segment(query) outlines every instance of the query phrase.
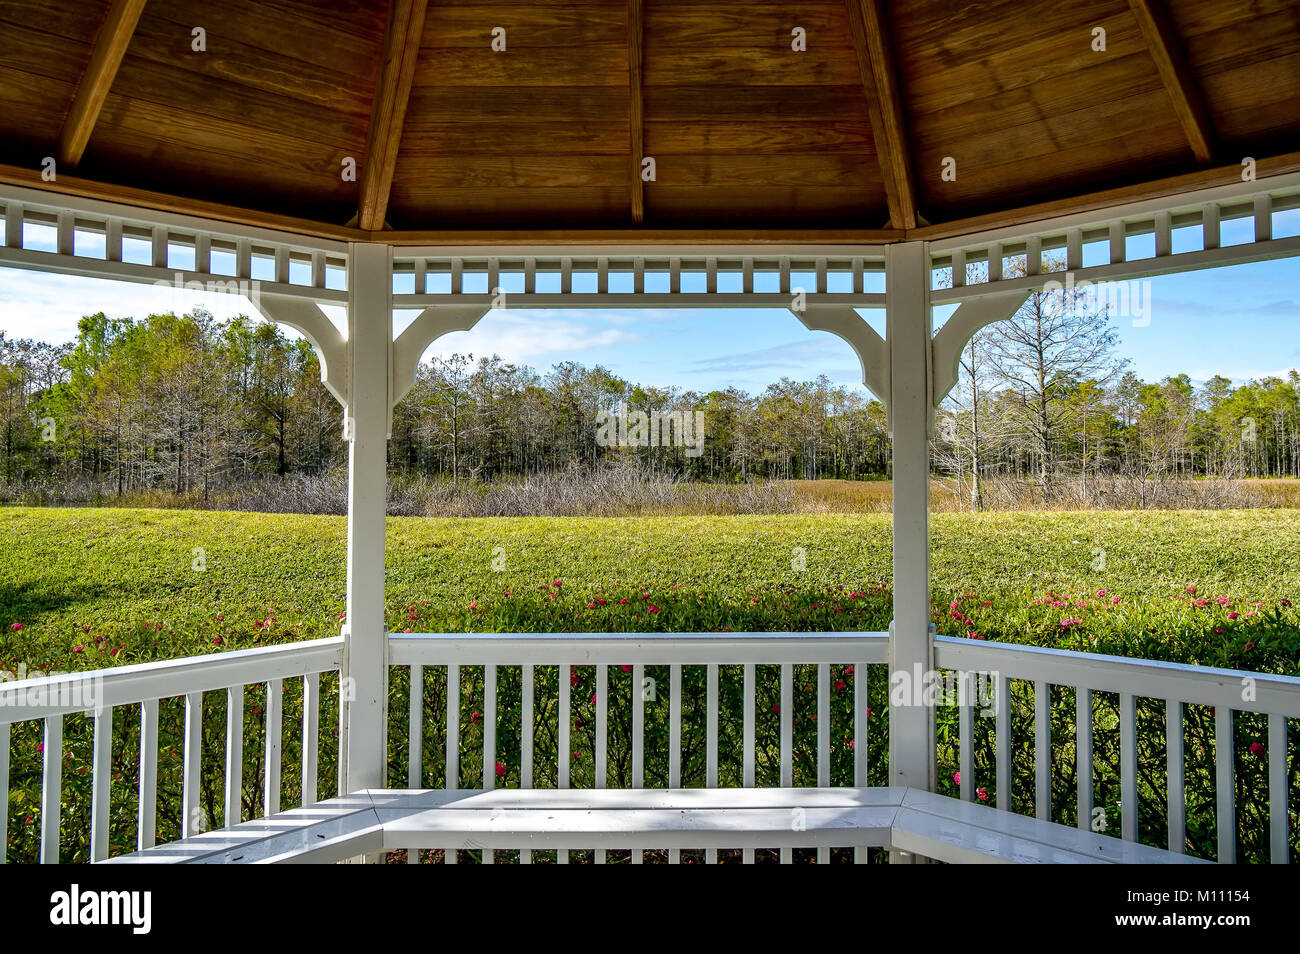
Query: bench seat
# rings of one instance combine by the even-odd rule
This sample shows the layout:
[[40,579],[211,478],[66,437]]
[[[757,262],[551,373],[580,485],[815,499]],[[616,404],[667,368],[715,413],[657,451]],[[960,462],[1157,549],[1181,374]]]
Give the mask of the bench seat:
[[1200,859],[917,790],[905,788],[732,788],[652,790],[368,790],[111,859],[115,863],[330,863],[374,852],[402,849],[696,849],[866,847],[895,848],[939,861],[963,863],[1197,863]]

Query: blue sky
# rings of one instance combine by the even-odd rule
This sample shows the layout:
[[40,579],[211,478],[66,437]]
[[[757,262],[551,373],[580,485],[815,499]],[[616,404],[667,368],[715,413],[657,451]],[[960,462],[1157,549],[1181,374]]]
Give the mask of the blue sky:
[[[473,331],[450,334],[435,344],[434,351],[494,354],[544,370],[564,359],[603,365],[634,382],[699,390],[734,386],[753,392],[784,376],[807,380],[822,372],[841,385],[860,385],[858,361],[847,345],[831,334],[807,331],[788,311],[724,309],[623,311],[583,310],[489,313]],[[1116,322],[1122,353],[1145,380],[1185,371],[1198,381],[1217,373],[1242,381],[1300,366],[1300,257],[1154,278],[1150,280],[1151,321],[1142,328],[1125,319]],[[72,340],[79,316],[101,310],[113,315],[142,316],[150,311],[187,310],[200,303],[222,318],[252,310],[243,298],[0,268],[0,329],[15,337],[37,337],[52,341]],[[863,313],[879,328],[883,313]]]

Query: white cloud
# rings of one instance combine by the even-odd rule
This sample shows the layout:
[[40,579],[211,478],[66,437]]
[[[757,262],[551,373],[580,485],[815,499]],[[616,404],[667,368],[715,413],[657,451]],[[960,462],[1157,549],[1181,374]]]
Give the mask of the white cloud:
[[77,276],[43,273],[19,269],[0,268],[0,328],[13,338],[35,338],[56,344],[75,340],[79,318],[102,311],[111,317],[143,318],[152,313],[185,313],[196,307],[205,308],[220,320],[243,314],[255,317],[261,316],[245,296],[212,292],[204,292]]

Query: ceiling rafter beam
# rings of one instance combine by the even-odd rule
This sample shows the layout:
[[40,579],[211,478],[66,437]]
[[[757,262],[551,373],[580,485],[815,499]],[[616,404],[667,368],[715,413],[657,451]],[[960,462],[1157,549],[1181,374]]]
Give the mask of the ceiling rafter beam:
[[643,118],[644,102],[642,86],[642,52],[643,24],[641,0],[628,0],[629,111],[630,159],[630,191],[631,217],[634,224],[641,225],[644,220],[644,181],[642,177],[642,167],[644,147],[644,131]]
[[81,159],[147,0],[114,0],[97,36],[91,56],[62,129],[58,150],[59,164],[74,169]]
[[411,87],[420,49],[427,9],[427,0],[391,0],[381,70],[373,104],[362,174],[357,224],[364,230],[378,231],[384,228]]
[[1215,136],[1211,119],[1170,18],[1162,0],[1130,0],[1130,5],[1165,88],[1196,160],[1202,164],[1212,160],[1215,149]]
[[891,227],[904,229],[916,228],[918,223],[912,165],[908,147],[900,86],[890,45],[883,0],[845,0],[864,92],[866,96],[875,147],[888,202]]

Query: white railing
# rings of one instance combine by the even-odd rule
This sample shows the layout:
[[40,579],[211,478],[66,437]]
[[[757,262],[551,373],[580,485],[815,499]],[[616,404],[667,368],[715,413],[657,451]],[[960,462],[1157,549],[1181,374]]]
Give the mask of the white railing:
[[[851,752],[851,769],[837,773],[841,785],[867,786],[868,752],[878,735],[869,731],[868,668],[885,664],[888,638],[886,633],[745,633],[737,634],[577,634],[561,636],[495,635],[392,635],[389,663],[408,670],[416,692],[408,692],[408,785],[412,788],[593,787],[831,786],[833,752]],[[796,711],[816,723],[812,765],[796,762]],[[591,771],[586,770],[587,752],[575,752],[575,718],[577,728],[589,727]],[[443,750],[441,771],[423,758],[426,743]],[[479,778],[466,781],[462,763],[481,759]],[[832,708],[832,699],[852,684],[852,703]],[[470,708],[469,731],[482,739],[466,739],[464,709]],[[666,671],[668,687],[666,713],[660,686]],[[833,731],[852,744],[833,744]],[[678,861],[680,852],[672,849],[668,861]]]
[[[983,705],[976,683],[983,676],[991,680],[994,690],[986,696],[993,720],[994,778],[996,807],[1013,808],[1012,709],[1016,683],[1022,683],[1025,714],[1033,718],[1034,758],[1034,812],[1042,820],[1052,819],[1053,761],[1073,749],[1073,765],[1093,770],[1076,771],[1077,823],[1080,828],[1097,828],[1097,804],[1094,795],[1094,737],[1099,695],[1115,695],[1117,706],[1121,831],[1124,840],[1137,840],[1139,828],[1139,790],[1145,775],[1149,791],[1159,782],[1160,768],[1150,754],[1161,742],[1156,731],[1138,732],[1139,709],[1150,724],[1163,704],[1167,849],[1183,853],[1187,836],[1187,797],[1185,771],[1190,753],[1199,765],[1213,764],[1218,861],[1235,862],[1240,818],[1233,766],[1240,753],[1234,715],[1247,712],[1267,720],[1267,743],[1253,743],[1248,757],[1267,756],[1268,852],[1273,863],[1287,863],[1291,851],[1289,827],[1290,778],[1300,766],[1288,767],[1292,736],[1287,719],[1300,719],[1300,678],[1014,645],[940,636],[935,639],[935,666],[957,673],[963,694],[959,711],[960,798],[974,800],[977,787],[975,717]],[[1074,689],[1074,737],[1052,739],[1052,688]],[[1185,751],[1186,734],[1194,728],[1188,707],[1212,708],[1213,743],[1198,738],[1194,753]]]
[[226,722],[222,780],[225,826],[242,821],[244,746],[244,700],[247,687],[264,687],[263,814],[281,811],[282,729],[285,680],[302,680],[302,734],[300,788],[304,805],[317,800],[321,686],[320,675],[341,670],[343,638],[335,638],[0,683],[0,846],[7,843],[11,785],[11,730],[33,722],[44,723],[40,735],[40,862],[56,863],[70,834],[63,818],[64,722],[67,716],[93,719],[89,847],[90,861],[108,858],[112,793],[114,712],[121,707],[139,707],[138,849],[154,846],[157,833],[159,770],[159,702],[183,698],[180,836],[190,836],[213,824],[200,802],[204,741],[204,693],[224,691]]
[[[7,266],[133,282],[248,294],[251,287],[281,296],[346,305],[347,243],[225,223],[66,195],[55,195],[15,186],[0,186],[0,209],[4,217],[0,262]],[[41,233],[48,233],[48,242],[38,241]]]
[[790,307],[794,294],[801,293],[808,304],[884,307],[884,247],[790,247],[756,255],[746,247],[705,247],[669,249],[625,249],[612,256],[606,248],[570,249],[560,255],[546,248],[485,249],[397,248],[394,261],[394,308],[473,304],[502,308],[502,292],[514,308],[587,307]]
[[[951,271],[950,280],[930,292],[932,305],[958,302],[1001,291],[1037,289],[1050,280],[1061,280],[1063,271],[1045,272],[1044,253],[1050,253],[1077,282],[1117,281],[1152,275],[1300,255],[1300,237],[1275,238],[1273,214],[1300,208],[1300,175],[1291,174],[1260,180],[1244,181],[1190,193],[932,241],[928,246],[932,271]],[[1224,245],[1221,224],[1244,219],[1252,222],[1248,240]],[[1126,241],[1133,236],[1151,236],[1152,255],[1130,259]],[[1174,252],[1176,232],[1187,229],[1200,233],[1199,247]],[[1084,266],[1085,245],[1105,245],[1106,263]],[[1014,277],[1004,275],[1004,259],[1025,259]]]

